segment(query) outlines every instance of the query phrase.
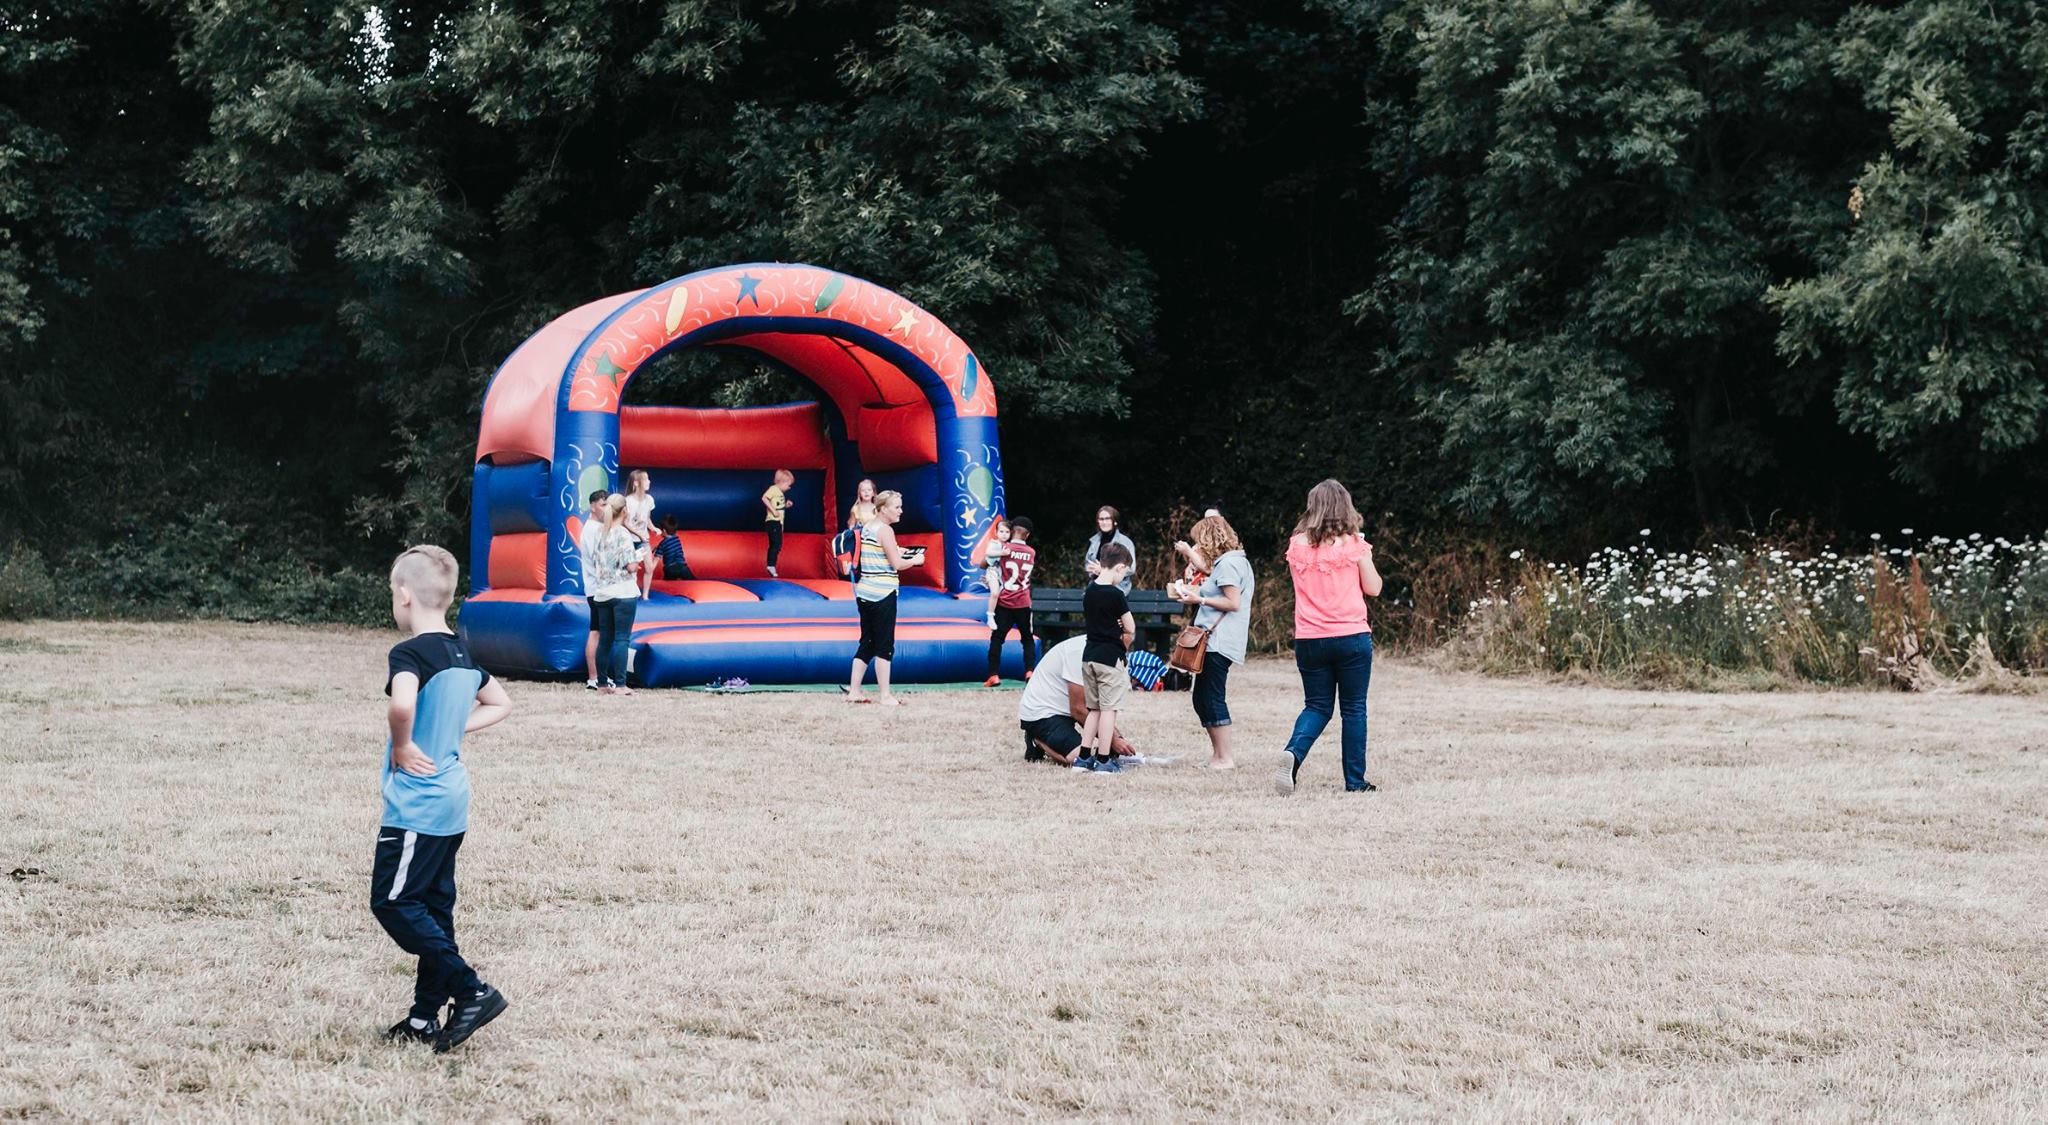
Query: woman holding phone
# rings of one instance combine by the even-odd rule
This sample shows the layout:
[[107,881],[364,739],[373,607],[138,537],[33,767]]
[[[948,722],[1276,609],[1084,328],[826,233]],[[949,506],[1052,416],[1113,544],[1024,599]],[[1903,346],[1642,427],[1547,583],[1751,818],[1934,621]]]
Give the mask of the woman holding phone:
[[878,690],[874,701],[885,706],[901,705],[890,689],[890,663],[894,655],[894,639],[900,581],[899,572],[921,564],[922,549],[905,550],[898,543],[892,527],[903,516],[903,497],[898,491],[884,490],[875,495],[875,517],[862,527],[856,554],[854,589],[860,623],[860,643],[851,665],[847,701],[857,703],[868,701],[862,690],[867,663],[873,663]]

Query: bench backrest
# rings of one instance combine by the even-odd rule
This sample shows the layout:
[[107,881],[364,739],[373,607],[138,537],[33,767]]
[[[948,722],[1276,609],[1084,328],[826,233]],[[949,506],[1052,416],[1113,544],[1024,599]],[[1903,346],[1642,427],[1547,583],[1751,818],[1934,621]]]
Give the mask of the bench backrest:
[[[1035,616],[1079,616],[1083,611],[1084,588],[1034,588],[1032,592],[1033,610]],[[1176,617],[1184,613],[1186,607],[1160,591],[1135,591],[1127,597],[1133,616],[1142,619],[1161,617]]]

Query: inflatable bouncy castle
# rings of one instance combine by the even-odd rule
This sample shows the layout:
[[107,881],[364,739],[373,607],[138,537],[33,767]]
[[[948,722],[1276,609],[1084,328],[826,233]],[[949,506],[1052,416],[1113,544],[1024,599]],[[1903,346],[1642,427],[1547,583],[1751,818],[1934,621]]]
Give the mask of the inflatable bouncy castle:
[[[866,281],[808,265],[754,264],[709,270],[581,306],[542,327],[507,358],[486,391],[474,469],[470,592],[459,617],[474,658],[497,674],[538,677],[581,676],[588,621],[578,545],[585,499],[596,488],[619,490],[635,468],[649,472],[657,519],[676,515],[692,579],[679,581],[657,571],[652,595],[639,606],[631,650],[633,679],[647,685],[693,685],[739,678],[758,684],[844,681],[859,636],[855,603],[832,547],[863,476],[906,497],[898,540],[926,548],[922,566],[903,572],[893,676],[897,682],[973,681],[984,677],[988,637],[982,553],[1003,503],[994,391],[972,350],[937,319],[898,295]],[[670,349],[736,347],[770,359],[818,388],[817,400],[739,410],[621,405],[634,373]],[[778,467],[794,472],[778,578],[768,578],[761,495]],[[1019,675],[1017,646],[1009,645],[1006,674]]]

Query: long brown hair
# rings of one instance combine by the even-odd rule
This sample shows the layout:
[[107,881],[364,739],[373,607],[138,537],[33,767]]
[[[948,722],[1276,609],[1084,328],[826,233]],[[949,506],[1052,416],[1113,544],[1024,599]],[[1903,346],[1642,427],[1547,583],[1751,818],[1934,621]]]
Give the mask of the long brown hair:
[[1189,531],[1190,541],[1201,553],[1211,569],[1222,555],[1232,551],[1242,550],[1242,543],[1230,524],[1219,515],[1200,519]]
[[1347,488],[1335,479],[1326,479],[1313,487],[1308,494],[1305,510],[1293,533],[1305,536],[1311,546],[1319,546],[1358,534],[1362,527],[1362,519]]

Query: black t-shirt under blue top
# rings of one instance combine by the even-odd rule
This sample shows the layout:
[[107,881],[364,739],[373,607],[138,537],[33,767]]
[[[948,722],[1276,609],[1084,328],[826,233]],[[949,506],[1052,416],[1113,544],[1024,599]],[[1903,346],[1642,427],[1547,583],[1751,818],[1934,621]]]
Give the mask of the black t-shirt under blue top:
[[387,696],[398,673],[411,672],[419,679],[411,740],[434,762],[436,773],[422,778],[392,767],[388,742],[383,764],[384,826],[435,836],[453,836],[466,831],[471,788],[460,754],[461,741],[476,695],[491,676],[476,665],[457,636],[431,631],[410,638],[393,647],[388,654]]
[[1083,662],[1107,665],[1118,665],[1125,657],[1121,620],[1129,610],[1128,600],[1119,587],[1091,581],[1084,592],[1083,610],[1087,642],[1083,651]]

